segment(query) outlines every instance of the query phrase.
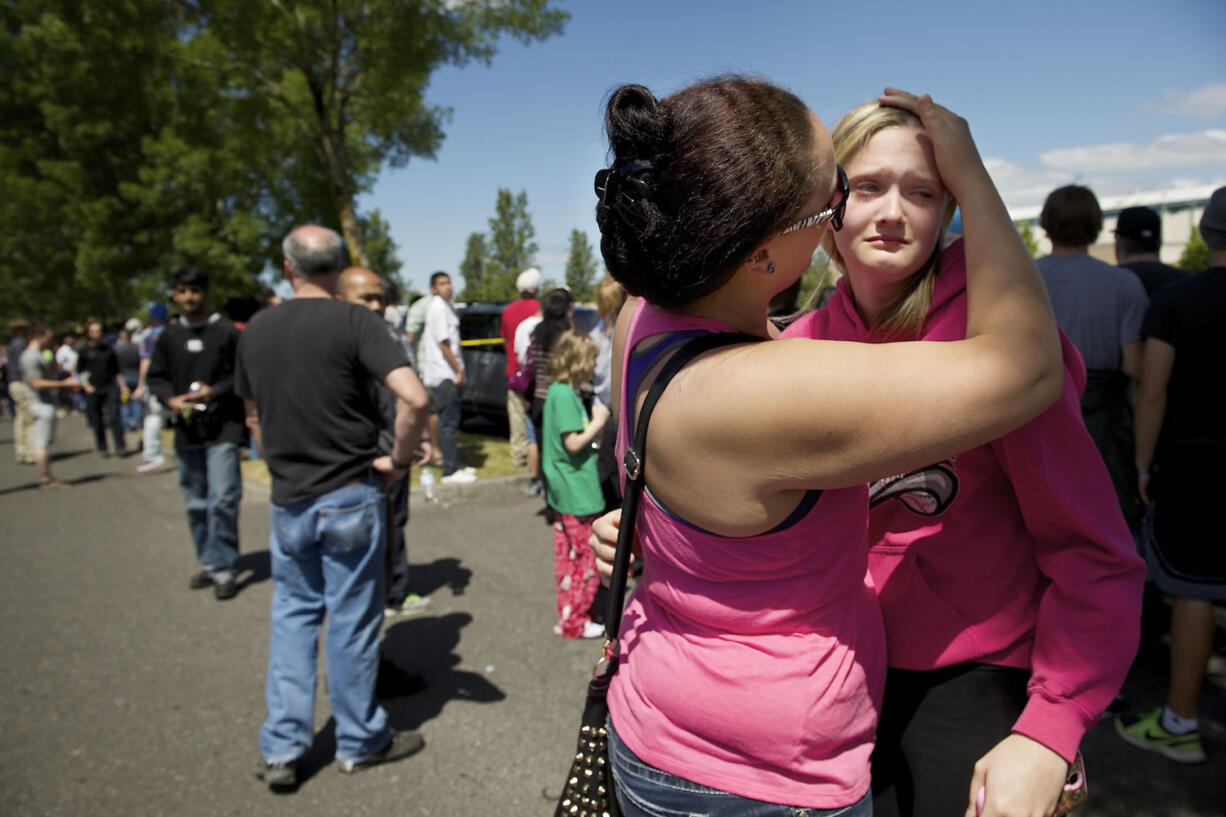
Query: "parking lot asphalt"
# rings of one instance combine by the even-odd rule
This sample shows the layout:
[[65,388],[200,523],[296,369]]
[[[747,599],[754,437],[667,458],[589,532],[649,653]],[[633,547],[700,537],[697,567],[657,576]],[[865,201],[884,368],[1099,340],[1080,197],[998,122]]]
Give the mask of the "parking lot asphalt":
[[[270,593],[266,488],[247,486],[241,511],[241,593],[226,603],[186,586],[195,565],[173,469],[137,477],[135,459],[103,459],[93,452],[83,418],[63,419],[55,469],[72,486],[60,491],[39,490],[31,467],[13,464],[11,423],[0,423],[0,606],[0,815],[398,815],[550,815],[571,755],[586,679],[598,652],[598,642],[565,641],[550,635],[554,615],[551,531],[514,478],[444,494],[439,504],[425,506],[415,497],[408,534],[413,590],[431,598],[426,612],[386,623],[381,687],[395,726],[421,729],[428,745],[417,757],[348,777],[329,764],[334,745],[322,670],[317,701],[317,740],[306,764],[308,776],[295,794],[274,795],[252,777],[263,704]],[[1081,815],[1190,816],[1226,815],[1226,645],[1222,628],[1201,711],[1209,764],[1186,768],[1127,746],[1103,723],[1083,743],[1092,795]],[[1146,638],[1125,690],[1130,706],[1140,711],[1162,702],[1165,680],[1164,605],[1159,600],[1147,607]]]

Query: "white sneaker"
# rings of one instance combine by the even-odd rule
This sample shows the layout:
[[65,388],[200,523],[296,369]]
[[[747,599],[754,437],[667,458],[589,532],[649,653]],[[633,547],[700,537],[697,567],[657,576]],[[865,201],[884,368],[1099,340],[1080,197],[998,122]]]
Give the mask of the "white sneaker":
[[137,473],[146,473],[160,469],[167,463],[163,456],[158,457],[141,462],[136,468]]
[[449,475],[441,477],[440,482],[443,484],[468,484],[476,481],[477,477],[475,473],[462,470],[458,470]]
[[459,470],[468,473],[472,473],[475,477],[477,474],[477,469],[471,466],[465,466],[457,470]]
[[580,638],[588,639],[599,638],[605,636],[605,629],[604,625],[593,621],[588,621],[585,625]]

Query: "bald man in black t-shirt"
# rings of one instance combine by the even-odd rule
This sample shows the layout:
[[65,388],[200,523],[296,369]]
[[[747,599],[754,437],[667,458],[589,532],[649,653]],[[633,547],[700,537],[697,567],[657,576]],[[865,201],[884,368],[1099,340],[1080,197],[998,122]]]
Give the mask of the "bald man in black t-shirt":
[[[428,397],[404,353],[372,310],[332,299],[344,252],[337,233],[315,225],[296,228],[283,242],[285,276],[294,289],[294,299],[256,314],[239,343],[236,390],[245,400],[247,422],[273,475],[270,550],[275,585],[271,611],[270,655],[266,698],[268,717],[260,732],[261,759],[256,774],[273,788],[296,786],[298,761],[312,744],[317,641],[325,610],[327,615],[328,689],[336,725],[336,760],[343,773],[406,757],[424,746],[420,733],[391,731],[385,711],[374,698],[382,607],[382,582],[386,512],[385,487],[405,475],[419,437]],[[379,416],[367,382],[372,378],[382,381],[398,400],[391,455],[378,453]]]

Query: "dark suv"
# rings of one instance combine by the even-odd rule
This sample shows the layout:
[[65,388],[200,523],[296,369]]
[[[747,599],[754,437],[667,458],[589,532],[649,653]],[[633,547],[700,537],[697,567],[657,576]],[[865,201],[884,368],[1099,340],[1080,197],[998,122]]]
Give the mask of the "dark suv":
[[[456,304],[455,310],[460,322],[461,343],[465,372],[465,385],[461,394],[465,417],[478,416],[500,421],[506,417],[506,347],[500,335],[501,315],[507,304],[503,303]],[[588,334],[598,321],[596,310],[590,306],[576,304],[573,318],[576,330]]]

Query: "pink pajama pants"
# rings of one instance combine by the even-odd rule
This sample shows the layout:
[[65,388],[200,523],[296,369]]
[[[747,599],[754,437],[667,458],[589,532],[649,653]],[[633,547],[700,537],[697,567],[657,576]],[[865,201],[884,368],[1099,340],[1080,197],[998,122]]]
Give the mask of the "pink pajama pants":
[[555,577],[558,616],[563,638],[578,638],[589,620],[588,611],[595,597],[599,583],[595,565],[595,556],[589,544],[593,516],[578,517],[558,513],[554,521]]

